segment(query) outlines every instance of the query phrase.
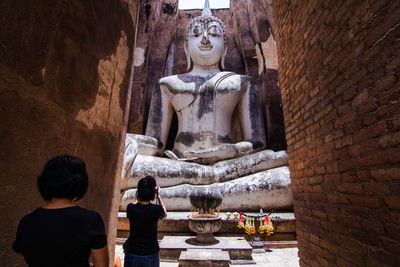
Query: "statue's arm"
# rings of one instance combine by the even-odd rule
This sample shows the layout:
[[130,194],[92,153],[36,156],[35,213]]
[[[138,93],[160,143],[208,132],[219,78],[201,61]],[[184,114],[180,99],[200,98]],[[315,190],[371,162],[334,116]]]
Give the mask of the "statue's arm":
[[149,113],[145,135],[156,139],[158,143],[154,149],[153,153],[146,153],[148,154],[161,156],[164,150],[167,141],[173,114],[173,108],[171,103],[167,95],[168,89],[166,85],[161,84],[157,84],[157,85],[153,92]]
[[248,142],[251,146],[248,152],[257,151],[262,149],[266,147],[265,129],[263,115],[260,100],[259,92],[257,86],[249,80],[242,85],[242,90],[244,90],[244,94],[241,98],[239,105],[239,115],[240,125],[244,141]]

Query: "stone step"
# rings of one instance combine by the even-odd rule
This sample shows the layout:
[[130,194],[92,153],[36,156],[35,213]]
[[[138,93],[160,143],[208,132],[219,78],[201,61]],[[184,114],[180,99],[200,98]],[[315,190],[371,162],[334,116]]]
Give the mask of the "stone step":
[[161,259],[178,260],[180,256],[182,251],[186,251],[189,249],[201,249],[222,250],[228,252],[231,260],[252,260],[252,248],[249,244],[244,238],[240,237],[215,237],[219,241],[217,244],[209,245],[194,245],[187,241],[195,236],[164,236],[160,243],[160,255]]
[[230,263],[230,257],[228,252],[221,249],[188,249],[180,253],[179,262],[179,267],[190,266],[225,267],[229,267]]
[[[276,232],[271,236],[261,235],[261,241],[292,241],[296,240],[295,225],[295,220],[293,212],[274,212],[270,216]],[[167,218],[159,222],[158,229],[158,238],[162,239],[165,235],[172,236],[176,235],[181,236],[190,236],[194,234],[189,228],[188,223],[188,212],[168,212]],[[233,219],[227,219],[225,213],[221,213],[222,217],[222,226],[220,231],[214,234],[214,236],[238,236],[246,238],[247,240],[251,240],[254,236],[247,236],[244,232],[244,230],[237,227],[237,220]],[[125,212],[119,212],[118,217],[118,230],[117,237],[122,238],[127,238],[129,235],[129,223]],[[247,213],[250,215],[256,215],[251,213]]]
[[298,243],[299,242],[290,240],[291,241],[265,241],[263,242],[264,246],[264,248],[294,248],[298,246]]

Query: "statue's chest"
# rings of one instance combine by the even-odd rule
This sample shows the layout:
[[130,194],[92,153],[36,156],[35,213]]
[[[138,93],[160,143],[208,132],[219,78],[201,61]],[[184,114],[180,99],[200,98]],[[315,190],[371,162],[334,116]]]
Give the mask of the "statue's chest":
[[176,112],[182,112],[191,110],[197,112],[199,119],[204,114],[212,112],[223,107],[230,107],[233,109],[237,104],[240,99],[242,93],[240,87],[240,86],[225,87],[220,84],[216,87],[215,83],[207,82],[201,85],[199,85],[194,83],[188,84],[180,90],[175,91],[175,93],[172,97],[171,101]]

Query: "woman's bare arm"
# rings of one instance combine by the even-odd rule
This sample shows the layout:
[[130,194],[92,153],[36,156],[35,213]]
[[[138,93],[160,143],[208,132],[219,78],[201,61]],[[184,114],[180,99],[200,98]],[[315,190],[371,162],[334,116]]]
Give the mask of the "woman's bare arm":
[[98,249],[91,249],[91,252],[93,257],[94,263],[94,267],[108,267],[109,265],[109,259],[108,246],[105,246],[105,247]]

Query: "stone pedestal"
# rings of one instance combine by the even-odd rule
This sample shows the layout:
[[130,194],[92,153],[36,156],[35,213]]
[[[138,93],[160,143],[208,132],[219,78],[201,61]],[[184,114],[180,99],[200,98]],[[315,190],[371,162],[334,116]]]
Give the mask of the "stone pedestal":
[[221,228],[222,223],[221,221],[221,217],[217,217],[219,218],[201,219],[193,219],[189,218],[189,227],[193,232],[197,233],[197,235],[195,239],[189,239],[189,241],[185,241],[193,245],[208,245],[215,244],[219,242],[213,235],[213,233],[218,232]]

